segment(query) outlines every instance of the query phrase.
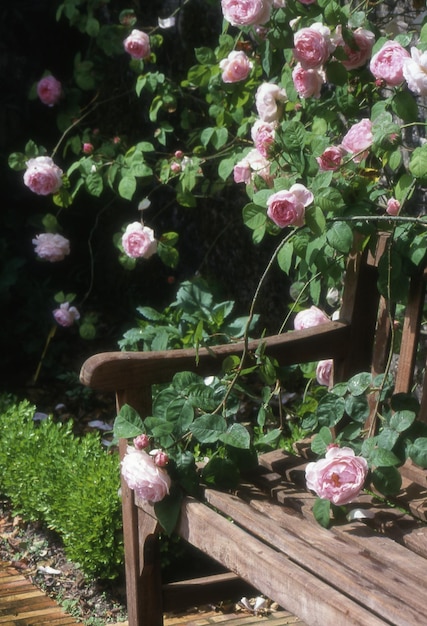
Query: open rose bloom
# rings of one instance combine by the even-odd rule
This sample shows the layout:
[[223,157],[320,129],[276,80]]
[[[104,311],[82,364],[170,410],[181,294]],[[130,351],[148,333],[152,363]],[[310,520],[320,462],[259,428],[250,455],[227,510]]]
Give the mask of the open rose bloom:
[[407,83],[410,90],[416,94],[423,96],[427,95],[427,51],[423,52],[412,46],[411,51],[411,56],[403,61],[403,75]]
[[135,29],[134,29],[128,37],[124,40],[123,45],[126,52],[133,58],[138,60],[147,58],[151,55],[150,41],[149,36],[145,32]]
[[398,42],[392,41],[387,41],[382,47],[372,58],[370,64],[370,70],[376,79],[382,80],[389,86],[397,86],[404,81],[403,69],[404,63],[406,59],[410,59],[410,55]]
[[354,452],[351,448],[343,447],[331,446],[327,451],[324,459],[314,462],[309,463],[306,468],[306,480],[307,488],[315,492],[318,497],[328,500],[336,505],[344,505],[353,501],[359,494],[363,488],[368,472],[368,464],[365,458],[360,456],[355,456]]
[[26,164],[27,168],[24,174],[24,183],[30,190],[39,195],[49,195],[57,192],[62,185],[62,178],[63,172],[53,161],[50,157],[44,156],[40,156],[29,160]]
[[305,69],[318,69],[326,63],[335,47],[331,39],[330,29],[326,26],[320,23],[315,23],[310,26],[303,28],[296,32],[294,36],[294,48],[293,53],[295,58],[301,65]]
[[74,321],[80,319],[80,314],[76,307],[70,306],[69,302],[65,302],[60,305],[61,306],[53,311],[53,315],[56,322],[61,326],[65,327],[69,327],[73,325]]
[[372,146],[373,140],[372,123],[369,119],[365,118],[352,126],[342,140],[341,147],[348,152],[354,155],[353,159],[356,164],[368,156],[368,149]]
[[300,330],[317,326],[326,323],[330,321],[329,317],[320,309],[313,305],[308,309],[302,310],[295,316],[294,323],[294,330]]
[[171,480],[169,475],[165,469],[156,465],[155,458],[143,450],[139,450],[129,445],[126,454],[121,463],[121,472],[124,479],[129,488],[134,490],[135,494],[139,497],[153,503],[161,501],[169,492],[171,484]]
[[157,243],[152,229],[138,222],[135,222],[128,225],[122,237],[122,244],[126,255],[132,258],[150,258],[157,250]]
[[221,60],[219,65],[222,72],[222,80],[226,83],[235,83],[246,79],[250,73],[253,65],[247,56],[243,51],[231,51],[227,58]]
[[258,88],[255,97],[255,103],[258,114],[261,120],[268,123],[275,122],[280,116],[280,103],[287,101],[287,95],[284,89],[273,83],[262,83]]
[[222,11],[225,19],[234,26],[241,26],[258,25],[266,23],[270,18],[272,6],[272,0],[221,0]]
[[267,214],[276,225],[282,228],[291,225],[299,227],[303,225],[305,221],[305,207],[312,203],[314,199],[313,194],[302,184],[296,183],[287,190],[280,191],[273,194],[267,199]]
[[41,79],[37,84],[37,94],[39,98],[42,103],[48,106],[53,106],[58,103],[61,97],[62,93],[62,85],[54,76],[50,75]]
[[32,241],[35,247],[35,252],[39,258],[52,262],[62,261],[70,252],[70,244],[69,240],[59,234],[47,233],[43,233],[36,236]]

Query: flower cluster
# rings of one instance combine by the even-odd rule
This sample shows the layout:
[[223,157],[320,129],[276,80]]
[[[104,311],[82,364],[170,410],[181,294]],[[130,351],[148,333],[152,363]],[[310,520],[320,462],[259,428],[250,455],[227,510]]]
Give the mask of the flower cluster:
[[168,462],[168,456],[163,450],[152,450],[148,453],[146,450],[150,443],[149,438],[144,434],[137,436],[133,441],[133,446],[128,446],[127,451],[121,463],[121,473],[129,488],[133,490],[138,497],[153,503],[163,500],[169,493],[171,483],[171,479],[165,468]]

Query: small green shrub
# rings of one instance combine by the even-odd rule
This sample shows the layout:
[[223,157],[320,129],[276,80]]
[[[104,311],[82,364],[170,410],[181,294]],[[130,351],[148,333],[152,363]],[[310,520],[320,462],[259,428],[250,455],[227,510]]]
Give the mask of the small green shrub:
[[79,565],[87,577],[114,578],[118,575],[123,558],[121,511],[118,492],[120,484],[118,455],[104,450],[96,433],[90,434],[81,439],[73,435],[71,423],[56,423],[49,418],[37,424],[33,420],[35,409],[28,401],[17,402],[9,396],[1,396],[0,404],[0,491],[10,499],[15,511],[29,521],[41,521],[61,536],[68,558]]

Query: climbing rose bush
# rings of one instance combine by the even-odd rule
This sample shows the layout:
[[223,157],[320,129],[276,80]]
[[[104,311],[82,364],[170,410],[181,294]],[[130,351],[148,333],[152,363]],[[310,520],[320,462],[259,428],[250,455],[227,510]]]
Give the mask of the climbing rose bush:
[[324,459],[309,463],[306,468],[306,483],[308,488],[316,493],[320,498],[327,499],[335,505],[345,505],[353,501],[360,493],[366,480],[368,472],[368,463],[364,457],[356,456],[351,448],[332,445],[327,451]]

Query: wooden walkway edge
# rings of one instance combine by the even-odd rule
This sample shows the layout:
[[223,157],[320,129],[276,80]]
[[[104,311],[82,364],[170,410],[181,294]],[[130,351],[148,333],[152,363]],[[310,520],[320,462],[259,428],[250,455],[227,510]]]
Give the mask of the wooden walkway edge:
[[80,623],[69,615],[52,599],[11,566],[3,565],[0,568],[0,625],[9,626],[72,626]]

